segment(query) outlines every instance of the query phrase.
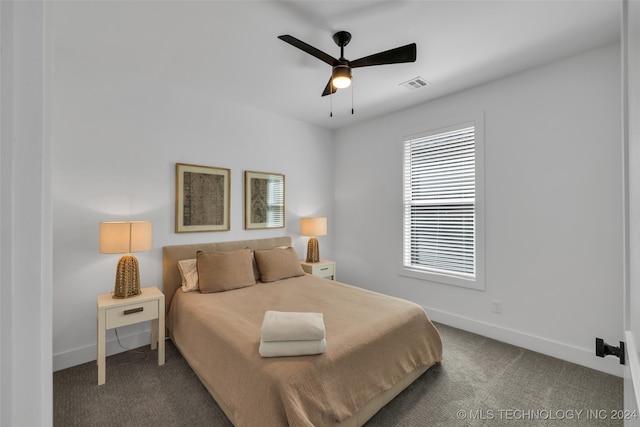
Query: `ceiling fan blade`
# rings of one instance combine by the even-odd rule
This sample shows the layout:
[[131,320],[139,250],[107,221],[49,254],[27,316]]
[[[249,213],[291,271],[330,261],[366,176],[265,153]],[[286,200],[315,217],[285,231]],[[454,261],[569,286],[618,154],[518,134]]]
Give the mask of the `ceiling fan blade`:
[[277,37],[293,46],[294,46],[315,57],[332,66],[336,65],[340,62],[338,60],[314,47],[290,35],[282,35]]
[[337,92],[338,88],[334,87],[332,83],[332,78],[330,78],[321,96],[323,97],[329,95],[329,94]]
[[379,65],[411,62],[415,62],[416,58],[416,43],[406,45],[375,54],[352,61],[350,61],[350,66],[353,68]]

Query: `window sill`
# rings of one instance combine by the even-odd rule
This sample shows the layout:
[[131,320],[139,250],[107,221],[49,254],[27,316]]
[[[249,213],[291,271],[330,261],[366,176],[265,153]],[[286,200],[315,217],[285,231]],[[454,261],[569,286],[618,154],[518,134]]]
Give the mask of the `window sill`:
[[482,291],[485,291],[484,281],[478,278],[472,279],[428,272],[402,266],[399,271],[398,275],[441,284],[449,285]]

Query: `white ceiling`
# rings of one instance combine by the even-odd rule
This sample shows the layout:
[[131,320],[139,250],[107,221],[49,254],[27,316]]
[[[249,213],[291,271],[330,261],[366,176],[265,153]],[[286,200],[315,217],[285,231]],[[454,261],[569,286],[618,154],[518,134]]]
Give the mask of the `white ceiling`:
[[[170,84],[183,86],[196,91],[334,129],[430,100],[570,55],[619,40],[621,3],[617,0],[579,1],[506,0],[436,1],[379,0],[375,1],[262,1],[157,2],[58,2],[54,13],[57,54],[112,67],[119,72],[151,73]],[[353,39],[345,49],[345,57],[351,60],[410,43],[417,42],[417,62],[353,69],[355,115],[351,115],[352,93],[350,88],[341,90],[332,97],[320,97],[331,73],[330,66],[278,39],[278,35],[289,34],[335,57],[339,57],[339,49],[332,40],[332,34],[340,30],[350,31]],[[410,91],[398,85],[419,75],[432,84],[416,91]],[[328,116],[333,103],[333,117]]]

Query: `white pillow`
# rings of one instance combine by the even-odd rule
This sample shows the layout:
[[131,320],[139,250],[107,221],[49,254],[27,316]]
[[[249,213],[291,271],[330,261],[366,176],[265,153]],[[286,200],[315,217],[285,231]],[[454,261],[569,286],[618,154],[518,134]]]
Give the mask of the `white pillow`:
[[197,291],[199,290],[197,266],[196,259],[188,259],[184,260],[178,261],[178,268],[181,274],[182,278],[182,291],[185,292]]

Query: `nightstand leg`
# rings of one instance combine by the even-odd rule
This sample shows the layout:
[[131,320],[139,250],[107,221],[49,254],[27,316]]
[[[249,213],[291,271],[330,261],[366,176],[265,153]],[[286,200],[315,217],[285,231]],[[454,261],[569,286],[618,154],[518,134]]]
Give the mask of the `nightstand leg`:
[[106,380],[105,341],[106,337],[105,322],[105,315],[104,311],[100,311],[98,317],[98,326],[97,353],[98,375],[98,385],[104,384]]
[[153,350],[157,348],[158,340],[158,319],[156,319],[151,321],[151,349]]
[[164,313],[165,307],[164,294],[159,300],[159,305],[158,328],[157,334],[158,338],[158,364],[162,366],[165,362],[165,317]]

